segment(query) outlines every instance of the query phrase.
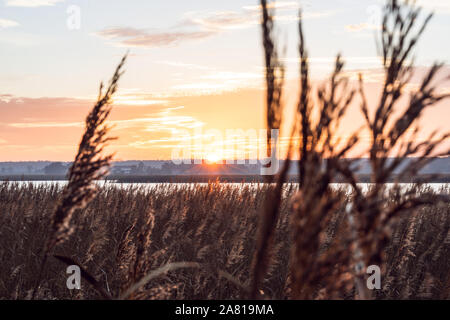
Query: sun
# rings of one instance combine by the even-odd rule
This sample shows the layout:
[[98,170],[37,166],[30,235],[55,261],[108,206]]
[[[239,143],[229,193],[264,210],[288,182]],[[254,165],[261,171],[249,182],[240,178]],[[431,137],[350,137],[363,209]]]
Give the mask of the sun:
[[216,164],[222,160],[220,155],[217,153],[208,153],[205,158],[206,158],[206,161],[211,164]]

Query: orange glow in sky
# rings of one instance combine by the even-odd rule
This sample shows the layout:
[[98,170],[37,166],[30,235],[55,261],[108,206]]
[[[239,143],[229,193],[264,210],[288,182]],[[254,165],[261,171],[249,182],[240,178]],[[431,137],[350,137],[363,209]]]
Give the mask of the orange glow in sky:
[[[251,157],[257,151],[260,136],[231,141],[225,137],[227,130],[258,131],[265,128],[265,89],[258,2],[251,0],[209,1],[177,1],[177,6],[164,1],[139,1],[135,2],[102,0],[79,2],[80,27],[70,29],[66,23],[68,1],[32,1],[24,0],[0,2],[0,161],[50,160],[67,162],[73,158],[83,130],[85,117],[95,102],[99,81],[107,81],[124,52],[130,52],[108,122],[112,126],[111,135],[118,138],[108,146],[108,152],[114,152],[116,160],[171,159],[174,148],[183,148],[214,163],[223,159]],[[366,94],[372,111],[376,106],[383,81],[383,72],[374,42],[376,16],[371,16],[377,7],[377,1],[345,1],[323,0],[303,3],[305,35],[310,56],[311,74],[314,85],[322,83],[332,69],[335,54],[341,52],[346,64],[344,68],[352,86],[357,86],[357,74],[363,72]],[[415,75],[405,88],[410,91],[416,90],[431,63],[436,60],[447,62],[450,42],[438,40],[450,29],[450,6],[447,1],[419,1],[426,11],[438,9],[418,46]],[[282,60],[286,67],[286,83],[284,93],[287,124],[291,123],[291,111],[296,107],[298,95],[297,15],[300,3],[293,1],[276,1],[276,23],[280,30],[280,41],[288,47]],[[355,131],[359,131],[361,140],[352,157],[362,155],[370,142],[370,136],[361,128],[364,123],[356,98],[339,127],[339,136],[345,140]],[[450,117],[450,98],[426,111],[420,123],[422,130],[421,139],[426,139],[433,130],[447,131]],[[450,78],[437,83],[439,93],[450,93]],[[283,128],[280,143],[281,155],[286,149],[289,129]],[[450,73],[450,64],[443,67],[441,79]],[[219,141],[210,138],[211,130],[223,136]]]

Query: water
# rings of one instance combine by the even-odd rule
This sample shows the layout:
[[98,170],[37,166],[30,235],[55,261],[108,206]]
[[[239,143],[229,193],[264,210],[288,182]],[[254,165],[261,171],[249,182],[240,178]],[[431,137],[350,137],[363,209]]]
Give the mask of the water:
[[[450,187],[450,183],[425,183],[421,186],[426,189],[429,189],[434,192],[441,192],[444,190],[448,191]],[[330,186],[337,189],[342,188],[350,190],[352,189],[351,185],[344,183],[334,183]],[[411,189],[417,184],[411,183],[398,183],[398,186],[400,186],[401,190],[406,191]],[[361,188],[362,192],[367,192],[371,187],[376,185],[371,183],[358,183],[357,185]],[[386,183],[385,185],[387,190],[393,189],[392,188],[397,185],[394,183]]]
[[[125,189],[132,188],[145,189],[149,190],[156,189],[160,187],[179,187],[192,186],[192,183],[118,183],[110,181],[100,181],[96,183],[100,186],[112,186]],[[9,182],[12,183],[16,183],[20,186],[31,184],[36,186],[49,185],[56,185],[63,188],[67,183],[67,181],[60,181],[25,181]],[[422,187],[428,188],[435,192],[441,192],[444,190],[448,191],[450,188],[450,183],[425,183]],[[222,183],[227,186],[233,186],[239,188],[243,186],[256,189],[264,184],[258,183]],[[337,189],[351,190],[351,185],[344,183],[333,183],[330,187]],[[415,185],[412,183],[400,183],[398,185],[405,191],[410,189]],[[360,183],[359,185],[364,193],[374,184],[368,183]],[[388,190],[396,185],[393,183],[387,183],[386,186]],[[195,183],[195,185],[205,186],[209,183]]]

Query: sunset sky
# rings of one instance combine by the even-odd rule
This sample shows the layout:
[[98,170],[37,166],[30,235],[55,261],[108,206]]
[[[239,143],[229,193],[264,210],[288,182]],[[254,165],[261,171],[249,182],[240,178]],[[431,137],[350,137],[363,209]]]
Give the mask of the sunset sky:
[[[84,119],[97,96],[100,81],[108,81],[121,57],[128,51],[129,56],[111,114],[112,135],[120,138],[108,148],[115,152],[117,160],[140,159],[170,159],[173,147],[185,143],[181,135],[186,130],[204,135],[210,128],[224,133],[228,129],[264,129],[264,73],[259,22],[260,16],[257,0],[183,0],[150,1],[146,0],[0,0],[0,161],[47,160],[72,160],[82,132]],[[375,42],[383,0],[313,0],[307,1],[276,1],[276,20],[280,42],[288,47],[283,60],[287,67],[286,104],[291,107],[296,103],[298,65],[297,48],[297,15],[300,4],[304,12],[304,28],[314,82],[321,83],[331,69],[335,54],[341,52],[346,62],[345,70],[354,81],[358,72],[363,72],[368,96],[373,108],[383,79],[380,60],[377,56]],[[416,75],[407,88],[414,90],[430,64],[436,60],[446,63],[441,78],[450,74],[450,43],[447,39],[450,32],[450,1],[429,0],[417,2],[425,7],[425,11],[435,10],[435,15],[423,36],[416,52]],[[434,129],[448,130],[450,116],[450,99],[427,111],[422,123],[424,139]],[[344,137],[364,124],[356,105],[351,107],[341,129]],[[439,82],[439,92],[450,92],[449,79]],[[213,157],[217,152],[212,145],[207,151]],[[243,142],[244,149],[252,147]]]

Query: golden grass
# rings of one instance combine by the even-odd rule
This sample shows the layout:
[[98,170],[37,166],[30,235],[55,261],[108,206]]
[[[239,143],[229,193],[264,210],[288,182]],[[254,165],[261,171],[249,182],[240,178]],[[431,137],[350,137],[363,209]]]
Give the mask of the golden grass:
[[[245,289],[249,284],[252,257],[255,245],[258,215],[264,206],[267,187],[261,185],[257,191],[243,184],[240,188],[216,183],[207,185],[161,186],[153,190],[131,187],[124,189],[108,185],[101,187],[96,198],[84,209],[76,210],[72,218],[78,230],[54,250],[56,254],[76,260],[112,297],[118,297],[134,284],[152,272],[171,263],[185,262],[198,263],[200,267],[178,269],[163,273],[152,279],[127,298],[134,299],[236,299],[246,295]],[[386,250],[386,271],[382,278],[383,289],[377,294],[377,298],[449,298],[448,275],[450,259],[449,245],[450,204],[427,205],[414,216],[404,218],[395,225],[393,238]],[[0,185],[0,256],[0,297],[4,299],[30,299],[40,261],[39,253],[46,240],[47,227],[52,218],[54,206],[63,196],[63,190],[55,185],[48,186],[20,185],[6,182]],[[288,282],[290,245],[292,241],[290,220],[292,199],[297,189],[293,187],[282,196],[280,215],[274,232],[272,258],[260,289],[264,298],[281,299],[293,298]],[[36,295],[37,299],[97,299],[105,297],[83,278],[81,291],[66,289],[66,265],[51,256],[43,275],[41,285]],[[337,207],[323,238],[319,240],[320,256],[325,257],[331,249],[330,243],[346,239],[346,224],[343,207]],[[353,282],[349,286],[330,295],[323,293],[333,282],[333,276],[341,270],[337,266],[335,271],[313,284],[314,298],[341,298],[350,299],[355,297]],[[394,193],[388,198],[394,203],[401,200]]]
[[[328,82],[318,88],[316,103],[310,82],[308,54],[306,48],[301,11],[299,15],[299,27],[300,89],[296,119],[292,131],[292,138],[295,134],[300,137],[299,190],[295,197],[291,224],[293,237],[290,265],[291,271],[288,283],[293,299],[313,299],[317,294],[315,290],[319,282],[328,284],[321,291],[322,296],[334,297],[356,283],[358,299],[371,299],[373,294],[366,287],[366,268],[372,264],[386,269],[386,247],[392,235],[392,226],[404,214],[412,215],[423,205],[442,202],[448,203],[448,195],[438,196],[413,190],[399,197],[402,201],[393,203],[386,196],[385,184],[396,170],[400,170],[399,177],[414,176],[435,156],[450,155],[450,149],[440,153],[435,152],[450,136],[448,132],[440,135],[436,131],[424,142],[417,142],[420,131],[418,123],[424,111],[450,95],[438,93],[434,81],[443,64],[435,63],[423,79],[419,90],[411,95],[399,117],[393,112],[402,108],[399,102],[404,94],[404,88],[412,77],[414,70],[413,65],[408,63],[421,36],[432,16],[428,15],[420,22],[421,8],[408,1],[388,0],[384,8],[379,44],[385,76],[381,97],[371,109],[364,93],[362,75],[360,77],[360,108],[365,121],[365,127],[371,134],[371,146],[366,155],[370,158],[372,174],[371,181],[376,185],[367,193],[363,193],[354,174],[354,162],[344,158],[358,143],[358,131],[347,142],[341,143],[336,135],[342,118],[358,90],[350,87],[348,78],[342,75],[344,63],[340,55],[336,57],[335,68]],[[273,13],[265,0],[261,0],[263,45],[265,55],[267,96],[266,111],[268,118],[268,129],[277,129],[282,120],[282,98],[277,95],[282,93],[283,72],[279,72],[279,79],[274,79],[277,67],[283,71],[283,66],[278,64],[277,42],[273,32]],[[278,219],[280,205],[279,190],[286,178],[283,169],[277,178],[277,186],[271,192],[271,197],[260,217],[259,230],[252,271],[251,298],[257,298],[258,288],[263,280],[271,257],[272,235]],[[351,236],[339,238],[330,242],[327,252],[321,251],[321,243],[337,209],[343,206],[343,199],[330,189],[330,183],[335,182],[338,175],[342,175],[353,187],[353,195],[345,213],[348,223],[344,224],[342,234]],[[403,161],[409,156],[416,156],[415,160],[402,168]],[[313,119],[312,114],[317,114],[319,118]],[[395,155],[394,161],[387,160]],[[414,133],[407,134],[412,128]]]

